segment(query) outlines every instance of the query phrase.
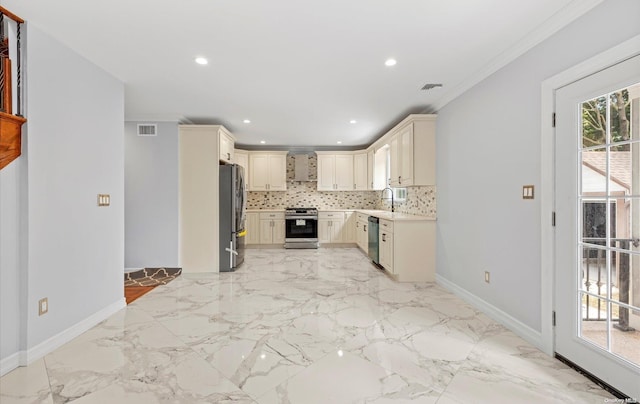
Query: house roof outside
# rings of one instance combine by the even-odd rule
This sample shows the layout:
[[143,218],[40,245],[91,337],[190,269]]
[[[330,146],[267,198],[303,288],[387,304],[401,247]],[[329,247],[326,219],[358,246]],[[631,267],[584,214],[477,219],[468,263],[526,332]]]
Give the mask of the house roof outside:
[[[629,192],[631,191],[632,169],[632,153],[629,151],[610,151],[610,170],[611,180],[625,188]],[[587,151],[582,153],[583,165],[598,173],[604,177],[606,175],[607,153],[599,151]]]

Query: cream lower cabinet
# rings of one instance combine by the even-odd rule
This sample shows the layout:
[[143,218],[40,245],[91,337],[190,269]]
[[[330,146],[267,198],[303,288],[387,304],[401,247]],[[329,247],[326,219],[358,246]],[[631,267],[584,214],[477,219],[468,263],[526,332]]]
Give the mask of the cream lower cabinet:
[[260,213],[248,212],[246,216],[246,222],[245,224],[247,233],[245,237],[245,241],[246,245],[255,245],[260,243]]
[[[380,263],[393,278],[401,282],[417,282],[426,281],[431,282],[435,281],[435,220],[426,221],[422,220],[397,220],[392,222],[380,219],[379,255]],[[389,222],[392,226],[384,226],[385,222]]]
[[320,243],[343,243],[344,212],[319,212],[318,223],[318,238]]
[[360,213],[356,213],[356,242],[359,248],[364,251],[365,254],[368,254],[368,216],[364,214]]
[[394,245],[393,222],[385,220],[380,220],[379,225],[379,264],[392,274],[394,274]]
[[285,238],[285,227],[284,212],[267,212],[263,213],[259,213],[260,239],[260,244],[284,244]]
[[343,242],[348,243],[356,243],[357,240],[356,235],[356,216],[355,212],[351,211],[344,211],[344,222],[342,234],[343,234]]

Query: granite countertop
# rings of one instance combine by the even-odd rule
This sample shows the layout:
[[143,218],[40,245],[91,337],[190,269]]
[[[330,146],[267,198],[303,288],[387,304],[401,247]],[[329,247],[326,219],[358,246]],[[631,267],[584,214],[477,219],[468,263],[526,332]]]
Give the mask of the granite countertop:
[[402,213],[396,212],[392,212],[384,210],[364,210],[356,209],[355,212],[363,213],[368,215],[377,217],[381,219],[393,221],[436,221],[436,218],[432,217],[416,215]]

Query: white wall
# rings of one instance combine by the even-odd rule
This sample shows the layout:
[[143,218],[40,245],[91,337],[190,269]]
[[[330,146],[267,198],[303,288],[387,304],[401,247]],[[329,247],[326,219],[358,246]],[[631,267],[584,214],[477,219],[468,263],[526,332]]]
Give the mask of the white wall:
[[126,122],[125,127],[125,268],[163,267],[178,267],[178,123],[166,122],[157,124],[157,136],[137,136],[137,122]]
[[[28,134],[24,139],[23,154],[18,163],[24,165],[24,170],[16,175],[10,170],[1,174],[2,193],[0,213],[2,221],[2,292],[0,303],[2,307],[2,362],[16,355],[16,347],[28,360],[66,341],[58,333],[78,332],[123,304],[124,228],[124,89],[122,83],[39,30],[32,24],[26,24],[26,111]],[[39,318],[37,307],[38,299],[48,297],[49,313]],[[97,207],[97,193],[111,194],[111,207]],[[15,304],[16,300],[20,303],[19,324],[15,324],[16,312],[4,308]],[[17,222],[10,217],[16,210],[16,197],[23,212]],[[15,246],[7,239],[19,239],[18,252],[13,255]],[[16,329],[20,329],[19,344],[12,338]]]
[[[541,84],[543,80],[640,33],[640,2],[633,0],[608,0],[444,107],[438,113],[437,143],[438,161],[437,196],[438,214],[437,271],[440,276],[538,332],[541,328],[541,237],[540,198],[530,201],[521,199],[522,186],[528,184],[540,185]],[[484,270],[491,271],[491,284],[484,283]]]
[[20,279],[19,244],[20,190],[20,172],[23,167],[20,163],[24,159],[18,159],[0,170],[0,296],[1,300],[0,311],[0,358],[5,358],[19,351],[20,345],[19,335],[20,327],[20,292],[21,288]]

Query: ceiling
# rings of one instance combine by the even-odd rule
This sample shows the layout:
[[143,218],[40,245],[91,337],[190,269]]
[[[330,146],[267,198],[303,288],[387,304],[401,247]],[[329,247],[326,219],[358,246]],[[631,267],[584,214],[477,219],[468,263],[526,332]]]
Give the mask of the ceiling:
[[[224,125],[236,135],[236,143],[250,147],[305,146],[355,147],[369,144],[409,113],[434,112],[468,88],[594,6],[602,0],[314,0],[185,0],[180,2],[164,0],[55,0],[3,0],[3,6],[65,44],[125,83],[126,120],[189,122]],[[444,86],[427,91],[420,90],[426,83],[438,83]],[[207,57],[208,65],[199,65],[194,62],[195,57]],[[389,57],[397,60],[397,65],[389,67],[384,63]]]

